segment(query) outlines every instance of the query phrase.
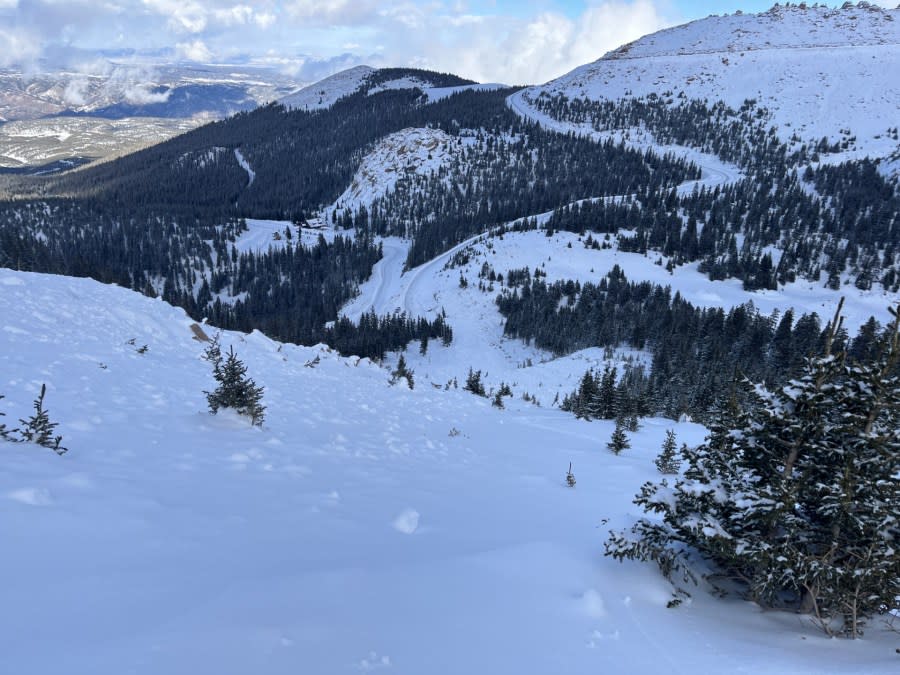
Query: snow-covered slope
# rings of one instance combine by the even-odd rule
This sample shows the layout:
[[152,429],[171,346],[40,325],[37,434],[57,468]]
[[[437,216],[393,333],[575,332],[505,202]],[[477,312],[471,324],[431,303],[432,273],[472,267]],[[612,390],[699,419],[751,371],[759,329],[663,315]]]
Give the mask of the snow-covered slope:
[[202,118],[174,119],[143,117],[114,120],[86,117],[55,117],[45,119],[8,122],[0,126],[0,167],[36,166],[59,160],[70,159],[74,157],[105,157],[132,151],[164,141],[173,136],[194,128],[207,121]]
[[[424,265],[403,273],[408,244],[394,237],[383,241],[385,255],[361,290],[361,294],[344,308],[343,313],[356,321],[362,313],[374,310],[378,315],[400,311],[410,315],[434,317],[444,311],[455,335],[449,348],[429,348],[425,355],[419,354],[418,343],[411,344],[404,357],[422,381],[443,385],[465,373],[468,367],[482,371],[487,386],[496,388],[507,382],[518,396],[527,392],[545,406],[573,391],[587,368],[601,368],[608,358],[603,349],[588,349],[556,359],[552,354],[503,335],[503,320],[494,301],[503,285],[491,284],[487,293],[478,289],[479,273],[485,263],[506,279],[510,270],[527,268],[545,273],[547,283],[570,280],[596,283],[618,265],[630,281],[645,281],[670,287],[695,306],[731,308],[750,302],[766,314],[793,308],[797,315],[815,312],[824,320],[831,317],[841,297],[845,297],[845,325],[853,335],[871,315],[884,324],[891,319],[887,309],[897,299],[877,285],[871,291],[861,291],[850,284],[835,292],[818,283],[800,281],[785,285],[778,291],[744,291],[739,280],[711,281],[697,269],[697,263],[678,267],[670,274],[665,270],[666,259],[657,253],[642,254],[619,251],[613,240],[613,248],[598,250],[585,246],[584,238],[570,232],[556,232],[551,238],[541,231],[503,233],[502,237],[477,236]],[[630,349],[616,350],[611,361],[621,367],[622,359],[644,357]],[[464,252],[469,262],[455,266],[448,265],[457,252]],[[469,284],[463,289],[459,283],[462,276]],[[604,234],[592,234],[593,238],[602,242]]]
[[477,84],[473,84],[448,87],[427,87],[424,92],[430,102],[435,102],[464,91],[491,91],[506,88],[508,85],[497,83],[481,83]]
[[361,65],[337,73],[311,85],[305,87],[281,99],[281,103],[289,108],[307,109],[311,110],[330,107],[338,100],[357,91],[369,75],[376,71],[372,67]]
[[[185,314],[161,302],[97,282],[0,270],[0,365],[5,421],[26,416],[42,382],[47,383],[46,407],[71,451],[61,458],[41,447],[0,443],[0,536],[5,544],[0,569],[4,585],[0,635],[4,672],[116,674],[344,674],[373,671],[414,675],[634,672],[895,673],[896,637],[873,625],[858,644],[826,639],[797,615],[758,611],[743,601],[721,601],[701,590],[676,610],[665,608],[671,591],[651,566],[621,565],[600,556],[606,531],[633,520],[632,494],[656,472],[651,463],[667,428],[675,428],[679,441],[697,442],[703,431],[697,426],[650,419],[632,439],[634,448],[617,457],[604,449],[612,424],[580,421],[562,413],[514,402],[503,412],[462,391],[389,386],[387,371],[365,360],[339,358],[324,348],[281,345],[257,334],[224,334],[265,392],[268,415],[262,430],[231,414],[207,415],[203,391],[214,384]],[[578,485],[565,488],[564,474],[571,460]]]
[[[328,108],[342,98],[358,91],[367,85],[371,77],[378,72],[376,68],[362,65],[339,72],[282,98],[280,102],[288,108],[312,110]],[[493,90],[507,86],[500,84],[465,84],[456,86],[436,87],[424,70],[421,75],[412,74],[400,75],[376,83],[368,89],[368,93],[373,94],[389,90],[420,89],[431,102],[437,101],[456,93],[470,89],[479,90]]]
[[454,138],[439,129],[421,128],[409,128],[390,135],[381,140],[363,160],[350,185],[326,213],[349,208],[353,213],[362,205],[369,206],[376,199],[394,189],[399,181],[409,174],[427,175],[437,170],[459,152],[462,147],[460,137]]
[[898,140],[887,130],[900,124],[900,77],[900,9],[885,9],[863,3],[835,10],[822,6],[777,6],[765,13],[753,15],[714,16],[653,34],[616,50],[549,83],[527,90],[524,96],[533,98],[543,92],[596,100],[646,96],[654,93],[677,101],[682,94],[689,99],[721,100],[737,110],[749,98],[768,109],[781,137],[786,140],[796,133],[803,141],[817,141],[826,135],[832,142],[856,137],[845,157],[885,157],[898,149]]

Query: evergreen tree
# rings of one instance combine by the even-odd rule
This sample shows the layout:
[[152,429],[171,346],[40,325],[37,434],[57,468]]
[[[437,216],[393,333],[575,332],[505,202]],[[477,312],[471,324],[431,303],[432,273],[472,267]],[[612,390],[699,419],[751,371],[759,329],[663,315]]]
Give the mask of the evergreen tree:
[[503,395],[502,390],[498,390],[494,396],[492,400],[492,406],[502,409],[504,408],[502,397]]
[[396,369],[392,373],[391,384],[395,384],[401,379],[405,379],[410,390],[414,388],[413,371],[408,368],[403,354],[401,354]]
[[589,369],[582,377],[574,397],[568,397],[564,400],[562,408],[572,412],[577,418],[590,420],[597,415],[598,391],[597,383],[593,371]]
[[639,420],[637,414],[632,411],[627,414],[624,419],[625,427],[628,431],[632,432],[636,432],[639,430],[640,426]]
[[614,419],[617,414],[617,392],[616,387],[617,369],[611,366],[608,362],[604,369],[600,382],[598,394],[598,406],[597,415],[603,419]]
[[254,426],[262,426],[265,414],[265,406],[261,404],[264,388],[255,384],[254,380],[246,375],[247,367],[234,355],[233,347],[229,347],[227,358],[222,356],[217,335],[212,344],[207,348],[205,355],[212,365],[214,378],[219,386],[212,392],[205,392],[211,414],[216,414],[220,408],[230,408],[235,410],[238,414],[248,416]]
[[464,389],[465,390],[482,397],[487,396],[481,379],[481,370],[474,371],[471,367],[468,372]]
[[630,448],[630,442],[626,433],[625,432],[625,424],[623,418],[617,418],[614,430],[608,443],[607,447],[616,455],[620,454],[622,450]]
[[46,385],[42,384],[40,393],[33,403],[34,413],[29,419],[20,419],[21,427],[17,430],[20,437],[20,442],[30,442],[51,449],[59,455],[64,454],[69,450],[61,445],[62,436],[54,436],[55,429],[59,424],[55,422],[51,422],[48,413],[43,407],[43,403],[46,392]]
[[[8,440],[10,432],[4,423],[0,423],[0,439]],[[5,413],[0,410],[0,417],[5,417]],[[3,399],[5,397],[2,395],[0,395],[0,399]]]
[[680,570],[686,579],[694,578],[685,555],[685,545],[710,560],[722,575],[742,583],[751,597],[764,606],[792,608],[812,614],[825,630],[857,638],[867,618],[900,606],[900,398],[900,315],[892,309],[895,319],[873,359],[858,362],[832,350],[841,327],[840,309],[829,326],[821,355],[809,358],[800,377],[773,391],[745,383],[752,404],[745,415],[731,417],[714,429],[705,444],[684,452],[688,469],[672,489],[666,483],[645,485],[635,501],[647,511],[662,515],[662,521],[643,519],[628,534],[614,533],[607,544],[607,555],[656,561],[667,577]]
[[676,435],[673,429],[666,430],[666,437],[661,448],[661,452],[654,462],[659,471],[664,474],[677,474],[680,469],[680,461],[676,452]]

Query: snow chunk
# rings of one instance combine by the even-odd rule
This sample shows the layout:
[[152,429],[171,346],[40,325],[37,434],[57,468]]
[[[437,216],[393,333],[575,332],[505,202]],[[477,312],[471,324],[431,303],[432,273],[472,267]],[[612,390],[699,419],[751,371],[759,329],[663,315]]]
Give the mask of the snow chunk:
[[397,531],[404,534],[411,535],[415,533],[418,528],[420,515],[419,512],[413,509],[406,509],[397,516],[392,523],[392,527]]
[[607,613],[603,599],[600,593],[593,589],[588,589],[581,598],[581,605],[582,609],[586,615],[594,619],[598,619],[604,617]]
[[11,491],[6,495],[8,499],[32,506],[48,506],[53,504],[53,500],[48,490],[41,488],[26,487],[21,489]]

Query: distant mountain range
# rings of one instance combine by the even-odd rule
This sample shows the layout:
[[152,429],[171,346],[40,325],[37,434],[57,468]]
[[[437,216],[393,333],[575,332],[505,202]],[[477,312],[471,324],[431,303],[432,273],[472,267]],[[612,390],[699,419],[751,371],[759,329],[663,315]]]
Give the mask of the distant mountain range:
[[7,120],[31,119],[53,115],[75,115],[120,119],[125,117],[146,116],[168,118],[186,118],[196,116],[218,118],[276,100],[308,84],[285,75],[273,68],[239,65],[203,65],[193,64],[169,65],[99,62],[88,73],[66,70],[51,70],[40,73],[25,73],[10,70],[0,71],[0,117]]

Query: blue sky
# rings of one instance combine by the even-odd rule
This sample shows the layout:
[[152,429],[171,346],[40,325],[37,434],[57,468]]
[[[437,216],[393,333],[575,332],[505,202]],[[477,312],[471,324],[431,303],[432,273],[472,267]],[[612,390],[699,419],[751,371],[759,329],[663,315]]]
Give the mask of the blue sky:
[[17,66],[32,70],[56,62],[86,73],[109,67],[96,57],[100,48],[120,55],[134,49],[134,62],[148,57],[203,62],[257,62],[269,64],[302,79],[312,80],[362,62],[375,66],[408,65],[454,72],[481,81],[526,83],[543,82],[596,59],[609,50],[656,30],[714,13],[765,11],[775,0],[178,0],[0,0],[0,66]]

